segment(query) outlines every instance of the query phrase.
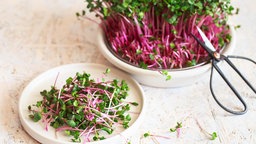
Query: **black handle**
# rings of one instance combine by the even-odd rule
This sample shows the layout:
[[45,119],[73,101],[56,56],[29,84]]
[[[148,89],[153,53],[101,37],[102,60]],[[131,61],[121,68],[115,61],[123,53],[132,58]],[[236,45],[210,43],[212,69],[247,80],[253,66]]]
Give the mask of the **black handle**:
[[[214,98],[218,105],[226,111],[233,114],[237,115],[241,115],[246,113],[247,111],[247,106],[245,102],[241,96],[230,82],[226,77],[218,66],[217,63],[219,63],[215,60],[212,60],[212,65],[210,79],[210,90],[212,94],[213,98]],[[241,103],[242,103],[243,107],[243,110],[239,111],[235,111],[230,109],[225,106],[219,101],[215,95],[214,91],[213,90],[212,82],[213,72],[213,68],[217,69],[216,70],[223,79],[233,92]],[[241,73],[228,58],[229,57],[222,56],[222,59],[228,63],[239,75],[242,79],[247,81],[249,83],[244,77]]]
[[233,58],[246,60],[251,62],[255,64],[256,64],[256,62],[253,60],[249,58],[241,56],[237,56],[232,55],[228,56],[224,59],[228,59],[226,60],[229,64],[239,75],[244,81],[253,91],[255,94],[256,92],[256,90],[252,85],[242,74],[234,65],[229,59],[229,58]]

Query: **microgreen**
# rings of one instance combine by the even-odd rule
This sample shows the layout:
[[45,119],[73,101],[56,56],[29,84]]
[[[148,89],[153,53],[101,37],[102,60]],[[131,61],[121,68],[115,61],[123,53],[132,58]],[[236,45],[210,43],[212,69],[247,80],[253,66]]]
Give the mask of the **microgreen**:
[[140,139],[140,143],[143,143],[142,140],[148,138],[150,138],[154,143],[159,144],[159,143],[156,138],[159,138],[170,139],[170,137],[162,135],[151,134],[150,132],[147,132],[143,134]]
[[177,122],[176,126],[174,128],[170,128],[170,132],[173,132],[178,131],[176,130],[182,128],[182,123],[181,122]]
[[190,66],[195,66],[196,65],[196,61],[197,60],[193,59],[192,60],[187,62],[187,65]]
[[104,74],[109,74],[110,73],[110,69],[108,68],[107,68]]
[[211,140],[215,140],[217,138],[217,134],[218,133],[214,132],[210,135],[212,136],[211,139]]
[[[229,28],[227,24],[227,19],[229,15],[237,14],[240,9],[236,9],[231,5],[230,0],[145,0],[141,1],[127,0],[120,1],[116,0],[112,1],[106,0],[86,0],[87,8],[90,12],[94,12],[97,17],[101,20],[100,24],[104,32],[107,41],[115,53],[121,58],[144,69],[168,69],[188,67],[203,61],[208,55],[206,51],[196,42],[190,34],[192,33],[199,37],[196,26],[200,27],[213,44],[217,51],[221,50],[225,44],[229,43],[227,36],[230,32]],[[84,9],[78,16],[86,16]]]
[[33,113],[33,115],[29,115],[30,118],[33,119],[34,122],[39,122],[37,121],[41,120],[42,114],[40,112],[37,112]]
[[166,81],[170,80],[171,79],[171,75],[169,74],[167,70],[162,70],[161,73],[163,75],[166,77]]
[[[53,85],[50,90],[42,90],[40,93],[44,100],[39,101],[34,104],[28,106],[28,110],[30,111],[29,117],[35,122],[42,120],[42,122],[46,123],[46,127],[49,125],[56,129],[57,132],[62,131],[67,135],[74,137],[70,140],[74,142],[81,142],[81,137],[84,136],[84,142],[93,140],[96,141],[106,139],[98,133],[101,131],[109,135],[113,133],[115,126],[121,126],[127,129],[132,118],[129,112],[131,106],[137,106],[138,102],[124,102],[124,101],[128,95],[129,88],[126,81],[117,79],[106,81],[96,81],[90,77],[90,74],[83,72],[85,73],[78,73],[73,77],[67,78],[64,86],[60,89],[58,89]],[[106,69],[105,74],[109,73],[111,69]]]
[[140,105],[136,102],[132,102],[131,104],[135,106],[136,106]]
[[204,129],[202,127],[198,121],[197,119],[196,122],[200,129],[210,140],[214,140],[218,137],[217,132],[214,132],[210,133]]
[[177,132],[177,137],[180,137],[180,133],[182,126],[182,122],[177,122],[176,126],[174,128],[170,128],[170,132]]
[[150,136],[150,133],[148,132],[146,133],[144,133],[143,136],[146,137]]
[[240,28],[242,26],[240,25],[236,25],[235,28],[236,29]]

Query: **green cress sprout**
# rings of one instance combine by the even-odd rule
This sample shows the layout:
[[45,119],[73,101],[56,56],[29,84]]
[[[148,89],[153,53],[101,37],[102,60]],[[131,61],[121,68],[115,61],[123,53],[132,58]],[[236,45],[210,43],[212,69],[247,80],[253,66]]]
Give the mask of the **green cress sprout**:
[[218,133],[214,132],[211,134],[211,140],[215,140],[217,138],[217,134]]
[[[173,139],[168,136],[161,135],[155,134],[150,133],[152,132],[147,132],[143,134],[140,139],[142,141],[139,143],[143,143],[142,140],[143,139],[147,138],[151,138],[154,143],[159,144],[159,142],[155,139],[158,138],[171,139]],[[169,131],[170,132],[177,132],[177,137],[181,136],[180,135],[180,131],[182,127],[182,122],[177,122],[176,126],[174,128],[170,128]],[[201,125],[200,125],[197,120],[197,123],[199,127],[206,135],[210,137],[210,140],[215,140],[217,137],[217,133],[215,132],[211,133],[211,134],[202,129]]]
[[202,132],[208,137],[209,137],[210,140],[214,140],[218,137],[217,132],[208,133],[210,132],[208,132],[204,129],[202,127],[198,121],[197,119],[196,122]]
[[170,128],[170,132],[175,132],[176,130],[177,134],[177,137],[181,136],[180,135],[180,130],[182,127],[182,122],[177,122],[176,126],[174,127],[176,128]]
[[149,132],[145,133],[143,135],[145,138],[151,135],[150,134]]
[[169,74],[167,70],[163,70],[160,72],[164,77],[165,75],[166,81],[167,81],[171,79],[171,75]]
[[149,132],[147,132],[142,135],[144,136],[141,136],[140,141],[141,144],[143,142],[141,141],[145,138],[146,138],[150,137],[154,143],[160,144],[159,143],[156,138],[161,138],[168,139],[172,139],[169,137],[161,135],[152,134]]
[[[239,9],[235,10],[229,0],[142,0],[86,0],[86,7],[90,12],[95,14],[100,20],[99,26],[101,26],[106,38],[106,40],[115,53],[122,59],[145,69],[173,69],[193,66],[204,61],[208,60],[208,54],[194,39],[191,35],[192,33],[199,37],[196,26],[200,27],[217,50],[220,51],[224,46],[230,42],[231,38],[230,33],[230,29],[227,23],[228,16],[238,13]],[[81,13],[77,13],[77,16],[88,18],[84,9]]]
[[[74,77],[70,77],[66,80],[66,84],[60,89],[58,89],[53,85],[50,90],[44,90],[40,92],[43,99],[35,104],[27,106],[30,113],[29,117],[35,122],[42,121],[45,125],[46,130],[48,130],[48,125],[52,126],[58,132],[63,132],[69,136],[73,136],[72,141],[75,142],[80,142],[82,136],[85,142],[93,140],[96,141],[105,139],[105,137],[101,135],[103,131],[108,134],[112,134],[116,127],[128,128],[131,118],[129,111],[131,106],[137,106],[138,102],[126,102],[124,101],[128,95],[129,88],[126,81],[117,79],[106,81],[96,81],[90,77],[90,74],[83,72],[85,73],[77,73]],[[107,69],[104,76],[111,71]]]
[[182,128],[182,123],[181,122],[177,122],[177,126],[176,124],[175,128],[170,128],[170,131],[173,132],[177,131],[177,129]]

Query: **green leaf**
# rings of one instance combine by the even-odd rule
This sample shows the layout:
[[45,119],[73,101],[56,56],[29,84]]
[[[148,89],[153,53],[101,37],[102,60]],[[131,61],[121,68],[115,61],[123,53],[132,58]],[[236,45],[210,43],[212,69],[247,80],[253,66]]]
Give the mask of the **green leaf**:
[[52,127],[56,129],[57,128],[60,126],[59,121],[58,123],[57,121],[53,123]]
[[104,74],[109,74],[110,73],[110,69],[108,68],[106,69]]
[[137,48],[136,53],[137,55],[142,54],[142,50],[138,49]]
[[177,34],[177,32],[174,28],[173,30],[170,31],[175,35]]
[[148,65],[143,62],[140,62],[139,64],[140,68],[147,69]]
[[105,109],[106,103],[105,102],[101,102],[99,105],[99,107],[101,111]]
[[67,125],[71,127],[76,127],[76,124],[74,120],[67,120]]
[[69,136],[70,136],[71,132],[69,130],[65,130],[64,133]]
[[164,48],[164,45],[162,44],[158,44],[158,47],[162,49]]
[[175,132],[176,130],[176,128],[170,128],[170,132]]
[[30,112],[32,108],[31,109],[31,105],[30,106],[29,104],[28,109]]
[[171,80],[171,75],[167,75],[166,77],[166,81]]
[[239,8],[236,8],[236,10],[235,14],[238,14],[240,10]]
[[135,102],[130,103],[134,106],[137,106],[140,105],[136,102]]
[[131,119],[131,117],[128,113],[128,115],[126,115],[125,119],[128,121],[132,120]]
[[148,132],[146,133],[143,134],[143,135],[145,138],[150,136],[150,133]]
[[123,123],[123,126],[125,129],[129,127],[128,123]]
[[70,78],[66,79],[66,84],[69,85],[72,83],[73,79],[74,78],[68,77]]
[[42,116],[42,114],[38,112],[36,112],[35,114],[34,112],[33,119],[34,122],[39,122],[37,121],[41,120]]
[[196,6],[200,9],[203,9],[203,5],[202,2],[199,2],[195,3],[195,5]]
[[82,10],[82,15],[83,17],[86,13],[86,11],[84,10]]
[[82,120],[82,116],[77,114],[76,116],[75,114],[75,119],[79,121],[80,121]]
[[218,42],[219,42],[219,46],[222,47],[223,47],[225,43],[223,38],[221,37],[219,37]]
[[103,7],[103,16],[106,17],[107,17],[109,13],[108,14],[108,9],[105,7]]
[[81,141],[81,139],[79,138],[74,138],[73,137],[72,142],[80,143]]
[[232,38],[233,37],[229,34],[227,34],[226,37],[227,42],[230,42]]
[[93,136],[93,140],[96,141],[99,139],[97,136]]
[[176,128],[182,128],[182,122],[177,122]]
[[215,140],[217,138],[217,134],[218,133],[214,132],[210,135],[212,136],[211,139],[211,140]]
[[113,130],[109,128],[106,127],[102,127],[101,130],[102,130],[108,133],[108,134],[112,134]]
[[161,71],[162,75],[166,77],[166,81],[171,80],[171,76],[167,70],[163,70]]
[[79,104],[77,100],[75,100],[74,99],[73,106],[77,107]]
[[195,59],[192,60],[187,62],[187,64],[190,68],[190,66],[195,66],[197,64]]
[[41,107],[42,103],[42,101],[37,101],[36,106],[37,107]]
[[175,45],[172,41],[170,44],[170,48],[174,49],[175,47]]
[[80,13],[78,12],[76,12],[76,16],[79,17],[80,17]]
[[241,25],[237,25],[233,28],[237,29],[241,27]]
[[139,19],[142,19],[144,17],[144,13],[143,12],[139,12],[138,17],[139,15]]
[[150,60],[154,60],[155,58],[153,54],[149,54]]
[[128,111],[130,110],[130,105],[128,104],[126,104],[124,108],[123,106],[123,110]]
[[177,15],[173,15],[171,18],[167,19],[167,21],[168,23],[176,25],[177,24],[177,20],[178,16]]
[[188,0],[188,2],[191,6],[192,5],[194,4],[194,0]]
[[126,112],[123,110],[121,110],[116,113],[121,120],[124,120],[125,118],[125,116],[123,114]]

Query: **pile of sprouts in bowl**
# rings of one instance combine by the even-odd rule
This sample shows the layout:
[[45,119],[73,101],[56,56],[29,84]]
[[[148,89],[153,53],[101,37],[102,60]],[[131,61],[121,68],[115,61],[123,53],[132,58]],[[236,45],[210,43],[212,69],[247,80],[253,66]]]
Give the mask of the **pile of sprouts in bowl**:
[[[231,5],[230,0],[86,0],[87,9],[96,15],[100,20],[100,24],[108,44],[112,52],[121,59],[131,64],[144,69],[169,69],[179,69],[194,66],[209,60],[207,52],[198,44],[192,36],[191,33],[199,37],[199,34],[196,28],[197,27],[201,28],[218,52],[220,51],[231,41],[230,28],[227,22],[228,16],[238,12],[238,10],[234,13],[234,7]],[[78,16],[86,16],[85,10],[81,13],[77,13]]]

